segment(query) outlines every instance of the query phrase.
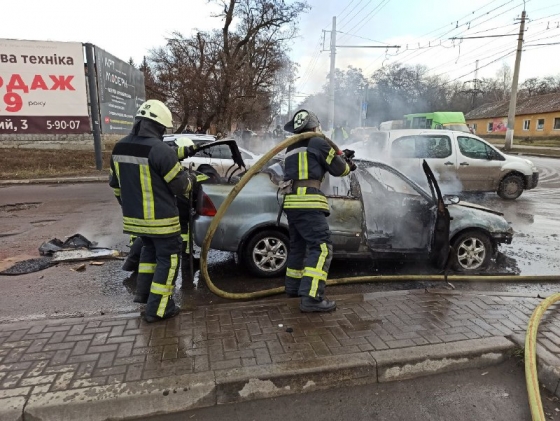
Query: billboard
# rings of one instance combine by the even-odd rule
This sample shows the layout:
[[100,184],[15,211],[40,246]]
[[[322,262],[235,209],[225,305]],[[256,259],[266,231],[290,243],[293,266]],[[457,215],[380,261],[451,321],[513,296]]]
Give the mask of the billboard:
[[109,134],[128,134],[133,124],[135,114],[139,107],[145,100],[145,90],[143,73],[127,63],[95,46],[95,58],[97,66],[97,76],[100,110],[101,132]]
[[81,43],[12,40],[0,39],[0,134],[66,134],[91,132],[85,81],[83,48]]

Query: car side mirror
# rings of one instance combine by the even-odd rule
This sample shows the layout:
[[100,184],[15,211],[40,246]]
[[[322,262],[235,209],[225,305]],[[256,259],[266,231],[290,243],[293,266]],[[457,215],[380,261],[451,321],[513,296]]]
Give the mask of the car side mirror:
[[445,195],[444,198],[444,203],[446,204],[450,204],[454,205],[460,203],[460,199],[458,196],[454,195]]

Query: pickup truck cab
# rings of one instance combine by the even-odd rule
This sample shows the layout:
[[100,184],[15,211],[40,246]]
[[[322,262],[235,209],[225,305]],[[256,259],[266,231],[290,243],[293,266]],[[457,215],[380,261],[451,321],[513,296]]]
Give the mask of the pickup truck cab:
[[472,134],[459,131],[424,129],[409,129],[407,130],[392,130],[376,133],[376,142],[364,141],[344,146],[356,151],[356,157],[382,160],[389,163],[402,171],[416,181],[421,181],[423,175],[421,164],[424,159],[433,170],[442,189],[446,193],[471,192],[496,192],[502,199],[513,200],[519,197],[523,191],[535,188],[539,180],[539,173],[532,161],[521,157],[504,154],[486,141]]

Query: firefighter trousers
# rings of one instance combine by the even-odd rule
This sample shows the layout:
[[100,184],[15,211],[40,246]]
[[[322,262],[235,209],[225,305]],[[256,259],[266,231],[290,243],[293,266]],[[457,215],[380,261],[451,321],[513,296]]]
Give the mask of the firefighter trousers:
[[308,296],[319,301],[323,299],[326,281],[332,257],[332,251],[331,234],[324,211],[303,209],[299,210],[285,209],[289,225],[290,247],[287,262],[287,268],[285,281],[286,293],[290,295]]
[[175,311],[175,304],[172,296],[175,283],[177,277],[182,244],[180,235],[170,237],[152,237],[142,236],[143,247],[141,253],[139,271],[137,282],[137,294],[142,295],[150,294],[148,300],[145,310],[146,316],[159,317],[164,318]]

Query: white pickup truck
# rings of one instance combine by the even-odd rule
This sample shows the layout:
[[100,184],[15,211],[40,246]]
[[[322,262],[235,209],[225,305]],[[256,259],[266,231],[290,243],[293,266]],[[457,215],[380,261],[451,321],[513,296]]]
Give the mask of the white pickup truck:
[[356,151],[356,157],[374,159],[390,163],[414,179],[416,174],[422,176],[421,163],[426,160],[435,173],[442,190],[446,193],[471,192],[496,192],[502,199],[513,200],[519,197],[523,191],[535,188],[539,180],[539,173],[532,161],[521,157],[504,154],[493,146],[475,135],[458,131],[419,129],[381,131],[374,138],[344,146]]

